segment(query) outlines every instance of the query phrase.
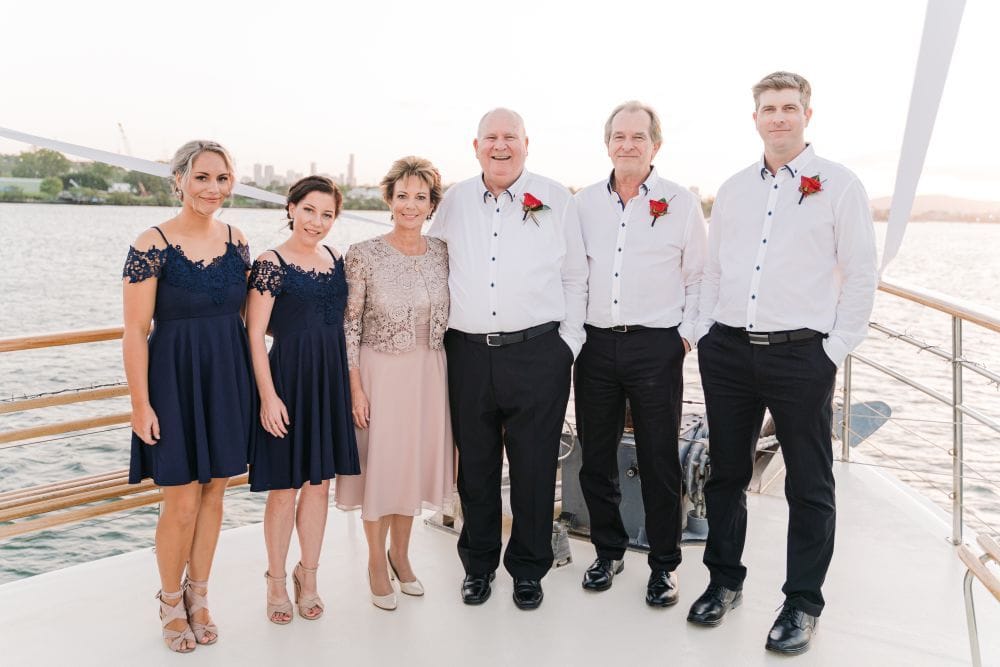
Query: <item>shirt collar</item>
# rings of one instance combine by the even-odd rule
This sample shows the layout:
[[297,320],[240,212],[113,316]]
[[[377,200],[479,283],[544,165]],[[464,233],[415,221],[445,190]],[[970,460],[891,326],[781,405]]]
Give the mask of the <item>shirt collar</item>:
[[[778,172],[785,171],[791,177],[795,177],[799,175],[801,171],[812,159],[816,155],[812,144],[807,143],[805,148],[792,160],[780,168]],[[765,181],[769,172],[762,154],[759,163],[761,179]]]
[[[511,186],[502,192],[495,198],[498,202],[508,197],[510,202],[514,202],[523,190],[527,180],[528,173],[525,168],[521,174]],[[486,186],[481,174],[482,196],[482,202],[485,203],[494,198],[493,195]]]
[[[655,166],[651,166],[649,174],[645,180],[640,186],[640,191],[643,196],[647,196],[652,187],[654,179],[658,177]],[[609,195],[620,204],[624,211],[625,203],[618,194],[615,189],[615,184],[614,180],[615,174],[613,169],[609,176],[606,186]]]

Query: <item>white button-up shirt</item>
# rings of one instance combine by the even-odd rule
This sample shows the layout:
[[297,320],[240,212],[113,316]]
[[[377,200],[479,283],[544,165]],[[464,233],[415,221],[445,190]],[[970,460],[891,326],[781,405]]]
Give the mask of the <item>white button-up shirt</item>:
[[[585,338],[583,327],[587,301],[587,265],[575,202],[567,189],[553,180],[524,171],[512,186],[495,198],[485,186],[481,175],[458,183],[448,190],[435,215],[429,234],[447,242],[449,257],[449,284],[451,300],[449,327],[468,333],[514,332],[552,321],[560,321],[559,334],[575,354],[579,353]],[[522,199],[527,192],[550,208],[525,216]]]
[[[680,335],[694,345],[701,276],[707,241],[707,231],[698,197],[675,183],[658,176],[654,167],[640,189],[638,195],[624,203],[615,191],[610,180],[603,180],[577,192],[576,198],[589,267],[589,294],[586,323],[603,328],[619,325],[638,325],[663,328],[678,326]],[[649,201],[662,199],[668,200],[668,213],[653,220]]]
[[[709,248],[701,288],[699,338],[716,322],[758,333],[810,328],[830,335],[823,343],[827,356],[839,366],[849,352],[865,339],[878,281],[874,232],[868,196],[856,176],[841,165],[817,156],[809,145],[796,158],[772,175],[762,160],[730,177],[718,190],[709,226]],[[799,191],[802,176],[817,177],[823,182],[821,191],[805,195]]]

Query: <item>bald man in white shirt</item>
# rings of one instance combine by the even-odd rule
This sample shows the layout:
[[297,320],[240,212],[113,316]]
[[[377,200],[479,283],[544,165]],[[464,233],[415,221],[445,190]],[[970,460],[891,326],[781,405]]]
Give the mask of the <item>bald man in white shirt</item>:
[[756,126],[765,146],[762,159],[731,177],[718,190],[709,226],[709,245],[700,295],[699,360],[709,425],[711,475],[705,490],[710,531],[703,559],[711,574],[707,591],[691,606],[688,621],[714,627],[741,601],[746,569],[741,562],[747,522],[745,491],[752,477],[753,454],[766,407],[772,414],[786,467],[785,493],[789,508],[784,605],[768,635],[766,649],[792,655],[807,650],[825,602],[820,591],[833,555],[836,511],[831,439],[832,395],[837,369],[848,353],[865,339],[878,281],[873,227],[868,196],[856,176],[841,165],[819,157],[803,137],[812,114],[810,85],[801,75],[775,71],[753,86]]
[[558,451],[569,394],[570,368],[584,341],[583,323],[586,310],[587,266],[575,203],[566,187],[524,169],[529,144],[521,116],[509,109],[495,109],[482,116],[473,145],[483,173],[449,188],[438,210],[430,233],[448,243],[451,310],[445,339],[453,430],[459,452],[458,486],[464,521],[457,548],[466,573],[462,588],[463,602],[473,605],[487,601],[501,554],[501,476],[504,450],[509,463],[510,497],[513,521],[503,563],[514,580],[513,600],[520,609],[536,609],[543,600],[541,581],[552,565],[551,536]]

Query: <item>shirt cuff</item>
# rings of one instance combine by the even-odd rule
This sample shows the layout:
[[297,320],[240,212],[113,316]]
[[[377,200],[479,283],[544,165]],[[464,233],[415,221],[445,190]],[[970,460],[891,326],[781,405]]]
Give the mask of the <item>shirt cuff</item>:
[[830,360],[839,368],[841,367],[850,350],[849,346],[833,334],[822,341],[824,351]]

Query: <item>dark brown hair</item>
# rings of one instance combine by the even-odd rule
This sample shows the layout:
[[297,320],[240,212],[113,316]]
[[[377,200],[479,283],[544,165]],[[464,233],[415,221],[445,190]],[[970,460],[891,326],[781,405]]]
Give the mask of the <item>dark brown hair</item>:
[[[329,178],[317,175],[312,175],[300,179],[290,186],[286,199],[286,215],[291,205],[298,205],[310,192],[321,192],[333,196],[335,203],[335,217],[339,216],[342,209],[343,195],[335,183]],[[294,222],[289,215],[288,228],[292,229]]]

